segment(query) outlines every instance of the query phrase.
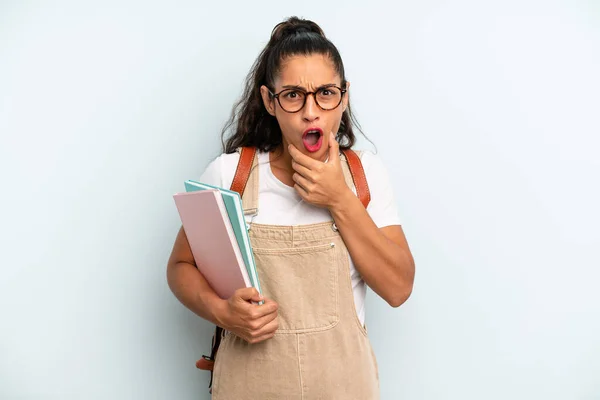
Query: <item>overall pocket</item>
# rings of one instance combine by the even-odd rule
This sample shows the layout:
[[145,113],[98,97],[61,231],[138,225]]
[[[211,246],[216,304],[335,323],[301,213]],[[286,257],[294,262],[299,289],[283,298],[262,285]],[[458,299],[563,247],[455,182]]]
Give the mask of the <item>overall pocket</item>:
[[265,296],[272,299],[278,303],[279,328],[276,334],[298,333],[331,329],[339,320],[338,291],[338,270],[336,256],[336,245],[332,242],[323,245],[293,248],[273,249],[254,248],[254,253],[262,289]]

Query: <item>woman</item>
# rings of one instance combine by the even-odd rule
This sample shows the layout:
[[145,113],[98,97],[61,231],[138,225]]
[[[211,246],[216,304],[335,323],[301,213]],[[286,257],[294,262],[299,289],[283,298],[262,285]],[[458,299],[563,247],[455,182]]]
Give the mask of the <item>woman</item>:
[[[259,56],[248,77],[244,94],[224,132],[233,125],[233,135],[226,140],[224,153],[209,165],[200,180],[221,187],[230,187],[238,178],[242,163],[239,148],[256,149],[249,179],[242,184],[244,206],[250,228],[250,235],[264,297],[252,288],[239,289],[229,300],[220,299],[197,270],[183,228],[179,231],[168,265],[168,282],[176,297],[193,312],[224,329],[214,368],[213,399],[376,399],[380,397],[377,366],[364,325],[364,302],[367,285],[393,307],[399,307],[410,296],[414,275],[414,262],[399,221],[387,172],[375,154],[363,152],[354,173],[348,164],[355,138],[343,64],[338,51],[315,22],[292,17],[276,26],[267,45]],[[357,169],[362,165],[367,182],[357,185]]]

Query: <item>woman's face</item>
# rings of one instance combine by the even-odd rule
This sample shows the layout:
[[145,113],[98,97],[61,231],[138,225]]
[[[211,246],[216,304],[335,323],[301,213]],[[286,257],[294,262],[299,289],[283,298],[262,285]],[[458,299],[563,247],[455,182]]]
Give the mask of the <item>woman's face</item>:
[[[331,132],[337,133],[343,113],[346,109],[348,101],[348,93],[342,94],[342,103],[333,110],[324,110],[316,104],[314,96],[307,94],[305,104],[298,112],[290,113],[283,110],[278,100],[269,96],[269,89],[265,86],[261,86],[261,94],[267,111],[276,118],[282,131],[284,151],[287,151],[288,144],[292,144],[303,153],[315,159],[323,161],[327,158],[329,136]],[[341,88],[341,79],[329,57],[325,55],[316,54],[307,56],[302,55],[289,57],[282,62],[279,75],[274,82],[274,93],[279,93],[285,89],[299,89],[308,92],[315,92],[324,87],[334,85]],[[283,94],[279,97],[283,104],[297,102],[301,93],[294,90]],[[337,89],[331,87],[331,91],[324,89],[319,97],[322,105],[326,104],[328,96],[335,97]],[[281,97],[285,95],[287,100]]]

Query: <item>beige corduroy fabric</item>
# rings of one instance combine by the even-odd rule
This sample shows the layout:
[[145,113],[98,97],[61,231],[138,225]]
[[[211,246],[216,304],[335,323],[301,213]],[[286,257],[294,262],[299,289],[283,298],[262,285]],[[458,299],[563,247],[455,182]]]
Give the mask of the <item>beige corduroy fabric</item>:
[[[216,357],[212,395],[213,400],[311,400],[315,399],[336,400],[379,400],[379,385],[377,365],[365,328],[361,324],[356,313],[348,263],[348,252],[336,227],[332,222],[299,226],[283,226],[251,224],[250,237],[264,295],[279,303],[279,328],[273,338],[257,344],[250,344],[229,332],[225,332]],[[245,211],[254,212],[258,209],[258,168],[253,168],[243,198]],[[342,157],[345,180],[351,186],[352,180],[346,163]]]

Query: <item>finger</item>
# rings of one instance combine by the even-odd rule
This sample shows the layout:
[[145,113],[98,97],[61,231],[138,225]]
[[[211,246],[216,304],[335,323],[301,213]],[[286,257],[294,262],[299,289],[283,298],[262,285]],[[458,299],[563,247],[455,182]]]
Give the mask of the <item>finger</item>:
[[303,200],[308,201],[308,192],[298,184],[296,184],[295,183],[294,188],[298,194],[302,197]]
[[335,136],[333,132],[331,132],[329,138],[329,160],[338,163],[340,162],[339,151],[339,144],[335,138]]
[[305,178],[309,180],[310,182],[314,182],[313,174],[311,170],[301,165],[293,160],[292,161],[292,168],[301,175]]
[[251,310],[253,319],[259,319],[263,317],[277,312],[278,308],[278,304],[272,300],[266,299],[262,305],[253,305]]
[[269,322],[259,329],[251,332],[250,335],[253,338],[260,338],[262,337],[271,335],[275,333],[278,328],[278,319],[273,319],[273,320]]
[[250,338],[250,339],[246,341],[251,344],[257,344],[264,341],[268,340],[274,337],[275,333],[275,332],[268,334],[255,338]]
[[312,184],[311,182],[298,173],[294,173],[293,176],[293,180],[300,186],[304,189],[304,191],[308,193],[309,190]]
[[253,287],[248,287],[250,288],[242,288],[237,290],[234,294],[234,296],[238,297],[238,298],[247,302],[252,302],[250,301],[258,302],[264,300],[264,297],[259,293],[257,289]]
[[288,147],[288,151],[290,155],[294,161],[310,170],[316,169],[321,163],[319,161],[315,160],[299,151],[294,145],[290,144]]
[[253,331],[259,331],[270,323],[277,318],[278,314],[277,311],[275,311],[271,313],[263,316],[257,319],[253,320],[249,322],[249,328]]

